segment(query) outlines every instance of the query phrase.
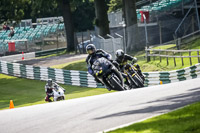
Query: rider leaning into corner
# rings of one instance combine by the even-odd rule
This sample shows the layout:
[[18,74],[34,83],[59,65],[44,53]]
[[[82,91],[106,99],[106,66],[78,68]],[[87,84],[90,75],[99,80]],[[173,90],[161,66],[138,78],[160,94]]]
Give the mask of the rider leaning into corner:
[[137,58],[135,57],[133,57],[127,54],[125,54],[123,50],[119,49],[115,52],[116,57],[116,61],[119,65],[120,70],[121,69],[125,66],[123,65],[127,65],[128,61],[132,61],[133,64],[137,62]]
[[[143,79],[144,77],[142,73],[139,65],[137,63],[136,65],[137,59],[136,57],[132,57],[131,55],[125,54],[123,50],[119,49],[115,52],[116,57],[116,61],[119,65],[119,68],[122,73],[123,71],[123,69],[126,64],[127,66],[128,61],[131,61],[134,67],[136,67],[139,74]],[[129,67],[128,65],[127,67]]]
[[[93,44],[88,44],[86,48],[87,54],[88,52],[88,58],[87,56],[86,61],[88,68],[88,72],[94,77],[96,82],[104,84],[96,77],[96,76],[93,71],[92,68],[93,63],[99,58],[103,57],[107,59],[112,62],[112,56],[108,53],[101,49],[96,49],[95,45]],[[103,81],[109,91],[110,91],[112,87],[110,85],[104,78]]]
[[[54,96],[53,91],[53,89],[60,87],[59,86],[55,81],[54,83],[52,79],[48,79],[48,80],[45,86],[45,90],[46,94],[45,101],[50,102],[51,100],[49,98]],[[65,89],[62,88],[64,92],[65,92]]]

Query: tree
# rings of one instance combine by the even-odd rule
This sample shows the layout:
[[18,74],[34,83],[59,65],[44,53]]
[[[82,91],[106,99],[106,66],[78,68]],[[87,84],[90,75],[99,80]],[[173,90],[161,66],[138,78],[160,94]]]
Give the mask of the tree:
[[136,7],[135,2],[136,4],[136,0],[123,0],[123,9],[125,20],[127,36],[127,49],[132,50],[138,50],[142,48],[140,44],[139,46],[138,39],[138,31],[137,20]]
[[70,3],[70,0],[58,0],[58,4],[62,11],[63,16],[64,20],[65,29],[67,38],[67,51],[71,51],[75,50],[74,39],[74,28],[72,15]]
[[[73,12],[74,22],[75,29],[76,31],[80,31],[93,30],[94,29],[94,25],[93,22],[95,17],[95,13],[94,2],[85,1],[75,5],[76,6]],[[81,25],[80,23],[81,21]]]
[[108,12],[112,12],[117,10],[122,9],[123,6],[122,1],[122,0],[111,0],[109,4],[108,3],[109,8]]
[[107,34],[110,34],[109,25],[108,17],[107,12],[108,8],[107,5],[107,1],[105,0],[94,0],[95,8],[95,12],[96,16],[95,23],[96,25],[99,29],[99,35],[103,36],[101,37],[106,37]]
[[59,16],[63,13],[59,12],[62,11],[58,8],[58,4],[57,0],[31,0],[31,19],[32,17],[35,21],[36,18],[43,18],[48,17]]
[[25,13],[24,10],[30,3],[30,0],[1,0],[0,3],[0,23],[7,21],[19,21],[23,18]]

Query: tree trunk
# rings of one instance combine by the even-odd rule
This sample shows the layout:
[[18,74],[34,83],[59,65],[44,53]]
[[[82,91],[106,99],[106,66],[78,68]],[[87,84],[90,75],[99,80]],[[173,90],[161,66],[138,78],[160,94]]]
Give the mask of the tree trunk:
[[108,17],[107,12],[107,8],[106,1],[104,0],[94,0],[95,8],[96,18],[96,22],[95,22],[97,27],[99,28],[99,33],[97,33],[103,37],[106,37],[107,34],[110,34],[109,25]]
[[74,27],[72,15],[70,5],[70,0],[59,0],[59,2],[58,2],[63,14],[65,29],[66,34],[67,46],[67,51],[73,51],[75,50],[74,39]]
[[136,1],[134,0],[123,0],[123,8],[125,20],[126,28],[127,38],[126,42],[127,40],[127,50],[137,50],[141,49],[141,45],[139,45],[139,35],[137,23],[136,4],[135,6]]

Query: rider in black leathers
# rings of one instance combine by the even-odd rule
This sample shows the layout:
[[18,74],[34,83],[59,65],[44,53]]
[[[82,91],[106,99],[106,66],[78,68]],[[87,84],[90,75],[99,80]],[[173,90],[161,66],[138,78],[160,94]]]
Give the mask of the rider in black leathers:
[[[94,77],[96,82],[104,84],[96,77],[96,76],[93,71],[92,66],[95,61],[99,58],[103,57],[111,61],[112,63],[112,56],[108,53],[101,49],[96,49],[95,45],[91,44],[88,44],[86,48],[87,54],[88,52],[88,58],[87,56],[86,61],[88,68],[88,72]],[[105,79],[102,79],[108,90],[110,91],[112,87],[109,84]]]
[[127,54],[125,54],[123,50],[119,49],[115,52],[116,57],[116,61],[119,65],[120,71],[123,72],[124,70],[123,71],[125,64],[128,68],[129,67],[131,66],[127,65],[128,61],[131,61],[133,65],[137,70],[138,74],[140,75],[143,80],[144,78],[144,77],[141,70],[139,65],[137,63],[136,65],[137,59],[136,57],[133,57]]

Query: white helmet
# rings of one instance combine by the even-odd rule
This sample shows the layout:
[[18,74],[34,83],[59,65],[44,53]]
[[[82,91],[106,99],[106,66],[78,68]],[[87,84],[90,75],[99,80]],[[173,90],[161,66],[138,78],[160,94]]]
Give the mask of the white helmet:
[[124,58],[124,51],[122,49],[118,49],[115,53],[116,57],[119,58]]

